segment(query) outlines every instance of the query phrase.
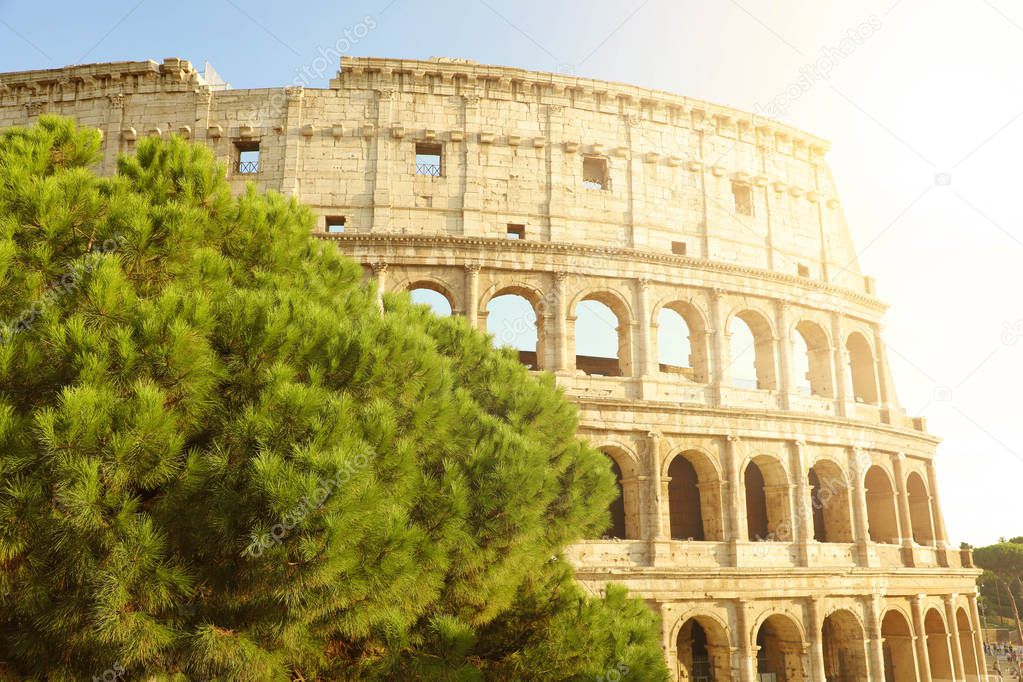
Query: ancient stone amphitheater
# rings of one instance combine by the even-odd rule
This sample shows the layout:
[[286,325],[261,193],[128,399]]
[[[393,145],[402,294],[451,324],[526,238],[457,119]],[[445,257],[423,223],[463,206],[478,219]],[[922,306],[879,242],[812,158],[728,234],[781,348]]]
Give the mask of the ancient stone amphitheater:
[[[581,542],[569,550],[581,582],[593,592],[615,581],[644,598],[662,619],[664,653],[679,680],[910,681],[986,679],[971,553],[948,545],[932,464],[937,440],[899,407],[881,336],[882,303],[874,296],[873,280],[861,274],[834,183],[824,159],[828,143],[801,131],[720,105],[627,85],[444,59],[422,61],[345,57],[329,88],[218,89],[182,60],[110,63],[0,75],[0,126],[26,125],[44,112],[68,115],[102,130],[105,173],[144,136],[182,135],[207,145],[228,165],[230,181],[295,196],[319,214],[318,232],[361,263],[383,290],[431,290],[481,329],[500,301],[517,300],[528,312],[520,322],[536,330],[536,346],[520,348],[520,358],[534,370],[552,372],[581,413],[580,434],[609,456],[622,490],[605,538]],[[576,354],[580,311],[598,309],[613,321],[606,357]]]

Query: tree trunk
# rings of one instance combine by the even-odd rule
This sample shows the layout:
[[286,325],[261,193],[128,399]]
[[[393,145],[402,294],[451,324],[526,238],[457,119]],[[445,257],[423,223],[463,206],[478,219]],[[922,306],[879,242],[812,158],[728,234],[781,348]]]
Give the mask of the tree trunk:
[[1016,602],[1008,583],[1003,583],[1003,584],[1008,595],[1013,612],[1016,624],[1017,632],[1021,644],[1023,644],[1023,623],[1021,623],[1020,617]]

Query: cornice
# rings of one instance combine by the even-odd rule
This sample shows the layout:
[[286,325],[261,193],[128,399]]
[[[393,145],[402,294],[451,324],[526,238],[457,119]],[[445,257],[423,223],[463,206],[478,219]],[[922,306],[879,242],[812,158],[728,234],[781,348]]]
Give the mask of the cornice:
[[405,83],[425,82],[431,78],[438,77],[449,82],[458,80],[468,87],[473,87],[478,83],[493,86],[476,88],[473,95],[487,97],[490,92],[510,91],[513,84],[549,92],[556,100],[548,104],[561,105],[572,96],[595,98],[605,101],[624,100],[637,108],[673,109],[688,114],[695,114],[700,126],[719,130],[723,128],[761,137],[767,135],[794,141],[807,147],[816,156],[823,156],[830,148],[830,142],[803,130],[741,110],[678,94],[622,83],[511,67],[479,64],[469,60],[455,59],[408,60],[388,58],[343,56],[337,78],[331,81],[331,89],[346,89],[349,75],[372,74],[379,81],[397,81],[399,75]]

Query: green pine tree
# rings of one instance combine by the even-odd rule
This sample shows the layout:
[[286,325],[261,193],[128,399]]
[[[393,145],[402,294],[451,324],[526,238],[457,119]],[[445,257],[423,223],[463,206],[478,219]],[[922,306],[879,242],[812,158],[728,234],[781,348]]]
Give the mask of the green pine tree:
[[356,265],[311,236],[312,215],[292,200],[252,190],[235,198],[208,149],[179,140],[140,139],[136,155],[120,159],[115,178],[99,178],[88,168],[98,159],[99,133],[56,117],[43,117],[35,127],[0,132],[0,679],[298,680],[331,679],[551,680],[566,679],[667,680],[655,615],[614,587],[602,599],[584,597],[559,553],[566,544],[603,530],[615,486],[605,458],[575,438],[576,414],[547,377],[539,380],[462,319],[437,319],[402,295],[387,295],[385,313]]

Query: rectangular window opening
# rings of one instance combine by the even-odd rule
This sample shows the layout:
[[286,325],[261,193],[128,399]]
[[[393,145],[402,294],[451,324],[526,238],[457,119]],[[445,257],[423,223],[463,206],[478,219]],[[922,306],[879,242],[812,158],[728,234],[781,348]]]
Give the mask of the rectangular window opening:
[[809,278],[810,276],[810,269],[807,265],[803,264],[798,264],[797,267],[798,274],[800,277]]
[[583,162],[583,187],[590,189],[600,189],[604,190],[609,189],[608,160],[602,157],[584,157]]
[[343,216],[327,216],[325,219],[325,231],[330,234],[339,234],[345,232],[346,218]]
[[524,240],[526,235],[525,230],[525,224],[508,224],[506,234],[508,240]]
[[687,255],[687,243],[680,241],[673,241],[671,244],[671,250],[674,255]]
[[752,187],[747,183],[732,182],[732,189],[735,213],[739,215],[749,216],[753,216],[753,208]]
[[415,152],[416,174],[435,177],[440,177],[442,174],[442,145],[438,143],[416,143],[415,148]]
[[238,140],[234,142],[236,158],[235,165],[235,172],[239,174],[255,174],[259,172],[260,168],[260,145],[259,141],[251,140]]

